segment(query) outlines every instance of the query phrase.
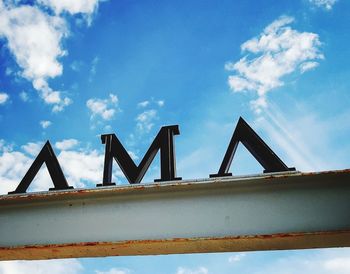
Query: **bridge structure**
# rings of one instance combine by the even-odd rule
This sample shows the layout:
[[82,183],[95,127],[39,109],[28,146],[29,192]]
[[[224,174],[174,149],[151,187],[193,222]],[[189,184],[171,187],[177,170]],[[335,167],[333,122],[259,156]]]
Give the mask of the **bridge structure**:
[[236,176],[216,177],[202,180],[174,181],[157,183],[116,186],[103,186],[92,189],[71,189],[32,193],[20,193],[0,196],[0,260],[69,258],[126,255],[137,255],[224,252],[256,250],[275,250],[338,247],[350,247],[350,170],[310,173],[302,173],[295,171],[279,172],[248,176]]

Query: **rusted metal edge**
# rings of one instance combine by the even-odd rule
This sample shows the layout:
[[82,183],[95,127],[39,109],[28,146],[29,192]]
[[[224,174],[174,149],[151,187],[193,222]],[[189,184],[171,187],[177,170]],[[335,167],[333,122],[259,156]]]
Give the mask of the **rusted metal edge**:
[[340,170],[303,173],[295,171],[260,174],[244,176],[221,177],[217,178],[187,180],[166,182],[159,183],[128,185],[123,185],[102,187],[87,189],[77,189],[65,190],[51,191],[37,192],[22,194],[0,195],[0,203],[3,201],[10,201],[12,200],[17,201],[50,199],[51,198],[58,198],[63,196],[67,198],[82,197],[97,194],[107,194],[131,192],[141,190],[148,190],[158,188],[166,189],[166,188],[190,186],[193,185],[204,185],[214,183],[247,183],[247,181],[272,180],[294,177],[322,176],[343,174],[350,175],[350,169]]
[[280,250],[341,247],[350,247],[350,230],[344,231],[317,232],[307,233],[288,233],[265,235],[240,236],[216,238],[180,238],[157,240],[138,240],[115,242],[90,242],[69,244],[51,245],[37,245],[13,247],[4,247],[0,248],[0,260],[28,260],[89,257],[121,256],[138,255],[156,255],[198,253],[225,252],[268,250]]

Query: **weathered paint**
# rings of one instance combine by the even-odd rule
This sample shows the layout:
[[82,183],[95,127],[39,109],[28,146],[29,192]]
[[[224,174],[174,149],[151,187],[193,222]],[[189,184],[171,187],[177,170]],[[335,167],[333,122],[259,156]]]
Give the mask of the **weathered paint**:
[[305,233],[274,234],[270,235],[244,236],[216,238],[194,238],[184,239],[178,238],[174,239],[154,240],[146,240],[114,242],[94,242],[52,245],[21,246],[13,248],[0,248],[0,260],[27,260],[46,259],[67,258],[90,257],[122,256],[137,255],[156,255],[179,254],[222,252],[268,250],[303,249],[330,247],[346,247],[350,246],[350,231],[337,231],[333,232]]
[[[350,170],[316,173],[302,173],[294,172],[178,182],[124,186],[0,196],[0,260],[25,259],[42,259],[82,257],[217,252],[257,250],[269,250],[350,246],[350,221],[347,216],[350,208]],[[266,209],[266,216],[262,216],[262,208]]]

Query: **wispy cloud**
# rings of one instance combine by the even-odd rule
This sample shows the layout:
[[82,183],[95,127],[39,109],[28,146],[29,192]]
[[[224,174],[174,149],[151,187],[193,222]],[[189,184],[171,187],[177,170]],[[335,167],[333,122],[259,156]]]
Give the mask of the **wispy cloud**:
[[110,270],[106,271],[102,271],[96,270],[95,273],[98,274],[129,274],[132,272],[128,269],[124,268],[111,268]]
[[165,103],[165,101],[163,100],[158,100],[157,103],[159,107],[163,107]]
[[165,103],[165,101],[163,100],[156,100],[153,98],[149,99],[151,100],[147,100],[139,102],[137,105],[138,108],[145,108],[151,105],[151,104],[158,107],[163,107]]
[[137,104],[138,107],[143,108],[148,106],[150,102],[147,100],[140,102]]
[[37,156],[41,149],[43,145],[43,143],[41,142],[30,142],[20,147],[24,150],[24,151],[32,156]]
[[95,56],[91,62],[91,65],[89,78],[89,82],[92,82],[93,78],[95,75],[97,71],[97,66],[100,60],[98,56]]
[[13,144],[6,143],[4,139],[0,139],[0,152],[3,152],[1,153],[11,151],[13,150]]
[[31,274],[48,274],[46,273],[55,274],[63,274],[61,273],[70,274],[75,274],[82,273],[83,267],[80,262],[76,259],[65,259],[63,260],[58,260],[36,261],[10,261],[0,262],[0,273],[5,274],[18,274],[22,273]]
[[309,0],[309,1],[311,4],[316,6],[319,7],[323,8],[327,10],[331,10],[332,9],[334,5],[338,0]]
[[80,61],[74,61],[70,64],[70,68],[74,71],[80,71],[80,70],[83,65],[84,64]]
[[200,266],[202,267],[200,267],[193,269],[183,267],[179,267],[177,270],[176,274],[208,274],[209,272],[207,268]]
[[77,0],[73,1],[51,0],[37,0],[39,3],[44,5],[48,7],[53,10],[56,14],[61,14],[62,12],[66,12],[72,15],[80,13],[85,14],[92,14],[97,8],[99,0]]
[[10,96],[6,93],[0,93],[0,105],[4,104],[8,101],[9,97]]
[[135,119],[137,123],[136,126],[139,132],[142,133],[148,133],[153,128],[154,124],[154,122],[157,118],[157,110],[153,109],[150,109],[139,114]]
[[228,77],[228,81],[230,88],[235,92],[254,91],[259,95],[257,99],[251,102],[252,107],[257,113],[268,106],[266,98],[267,93],[276,88],[284,85],[283,77],[298,70],[302,73],[314,68],[318,65],[317,60],[323,59],[324,57],[320,50],[321,43],[317,34],[308,32],[300,32],[290,27],[290,25],[295,19],[287,16],[282,16],[267,26],[261,34],[247,41],[241,45],[242,52],[247,52],[248,54],[235,63],[231,62],[226,63],[225,68],[236,73]]
[[149,107],[150,108],[146,110],[139,113],[135,119],[136,123],[136,129],[139,135],[140,134],[149,133],[153,127],[155,122],[155,121],[159,119],[158,114],[158,110],[162,107],[164,106],[165,102],[164,100],[156,100],[152,97],[151,99],[140,102],[137,105],[138,108],[145,108]]
[[120,110],[118,106],[118,100],[119,102],[117,95],[112,94],[111,93],[107,99],[92,98],[90,99],[86,102],[86,105],[91,112],[91,119],[98,117],[102,118],[104,120],[111,120],[114,116]]
[[250,273],[268,274],[295,273],[322,274],[346,274],[350,273],[350,249],[323,249],[325,250],[310,251],[306,254],[299,251],[289,251],[289,253],[284,255],[280,255],[274,260],[269,260],[264,263],[258,263],[250,267]]
[[40,121],[40,124],[43,129],[45,129],[52,125],[52,122],[47,120],[44,120]]
[[20,99],[24,102],[30,101],[29,100],[29,96],[27,92],[22,91],[19,95]]
[[236,254],[235,254],[229,257],[228,260],[229,263],[233,263],[241,261],[246,255],[246,253],[238,253]]
[[71,149],[80,143],[79,142],[79,141],[75,139],[64,139],[64,140],[56,142],[55,145],[56,148],[62,150],[67,150]]

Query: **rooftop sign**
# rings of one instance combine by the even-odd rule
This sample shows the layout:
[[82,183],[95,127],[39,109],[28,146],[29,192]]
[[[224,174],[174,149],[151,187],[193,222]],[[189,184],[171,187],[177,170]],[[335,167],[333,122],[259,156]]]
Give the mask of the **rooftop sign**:
[[[131,185],[140,183],[145,174],[156,155],[160,150],[160,178],[154,181],[158,182],[180,180],[183,178],[176,176],[176,167],[174,137],[180,134],[178,125],[171,125],[162,127],[155,138],[138,166],[136,165],[124,147],[115,134],[105,134],[101,135],[101,140],[105,147],[105,154],[103,176],[102,184],[97,184],[97,187],[115,185],[112,181],[113,158],[115,160]],[[264,168],[265,173],[289,171],[296,169],[287,167],[282,161],[243,119],[240,117],[220,167],[216,174],[211,174],[210,177],[219,177],[232,176],[229,170],[239,142],[241,142],[255,158]],[[43,164],[45,163],[53,183],[55,187],[48,189],[51,191],[58,190],[73,189],[66,180],[57,158],[48,140],[15,190],[8,194],[25,193]]]

